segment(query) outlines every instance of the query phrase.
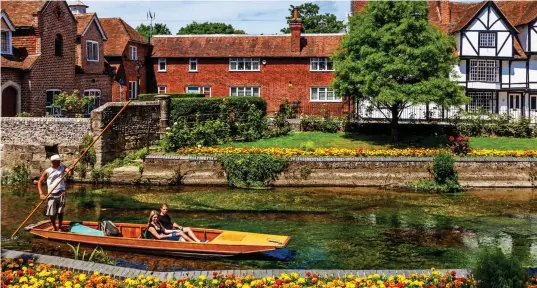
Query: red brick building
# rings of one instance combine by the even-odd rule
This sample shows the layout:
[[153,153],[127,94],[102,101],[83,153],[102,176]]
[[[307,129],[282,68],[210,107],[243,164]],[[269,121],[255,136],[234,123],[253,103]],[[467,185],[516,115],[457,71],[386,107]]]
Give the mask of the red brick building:
[[180,93],[184,92],[203,93],[208,97],[221,96],[258,96],[267,100],[269,112],[277,111],[281,102],[285,99],[292,102],[300,100],[303,112],[317,114],[326,109],[339,114],[349,108],[349,103],[335,96],[330,86],[334,76],[332,61],[328,58],[336,51],[343,34],[301,34],[302,22],[295,14],[295,19],[290,22],[291,34],[285,35],[203,35],[157,36],[152,38],[153,50],[153,69],[156,79],[157,93]]
[[[102,55],[103,42],[108,38],[100,26],[99,20],[94,13],[87,17],[80,17],[73,14],[65,1],[2,1],[2,44],[1,67],[2,76],[1,80],[2,88],[2,116],[12,116],[20,112],[30,112],[33,116],[60,115],[61,111],[52,107],[55,95],[63,91],[71,93],[75,90],[79,91],[81,95],[96,96],[96,105],[110,100],[110,69],[105,69],[106,64]],[[93,43],[90,49],[87,43]]]
[[116,75],[113,82],[112,91],[112,97],[113,101],[124,101],[128,99],[135,99],[138,95],[147,91],[147,70],[152,68],[146,63],[149,55],[149,44],[147,40],[133,28],[120,18],[102,18],[101,21],[105,32],[112,41],[107,41],[104,45],[104,56],[111,66],[116,69]]

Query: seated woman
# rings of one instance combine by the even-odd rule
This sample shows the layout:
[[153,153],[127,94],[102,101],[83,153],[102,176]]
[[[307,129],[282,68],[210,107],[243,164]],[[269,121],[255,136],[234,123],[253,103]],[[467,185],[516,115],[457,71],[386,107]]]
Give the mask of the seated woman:
[[152,210],[149,217],[148,230],[153,238],[154,239],[160,239],[180,241],[184,241],[185,240],[181,238],[183,237],[178,236],[176,232],[169,230],[168,230],[161,226],[162,225],[158,222],[158,218],[159,212]]

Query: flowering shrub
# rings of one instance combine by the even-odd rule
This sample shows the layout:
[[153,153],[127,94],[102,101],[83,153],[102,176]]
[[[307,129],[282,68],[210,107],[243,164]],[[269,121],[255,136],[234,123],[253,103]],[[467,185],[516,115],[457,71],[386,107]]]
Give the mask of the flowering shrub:
[[449,138],[450,144],[449,142],[449,147],[452,152],[457,155],[467,155],[471,150],[470,146],[469,137],[464,137],[458,136],[456,140],[455,137],[451,136]]
[[[372,287],[380,288],[385,287],[428,287],[432,288],[477,287],[477,281],[472,277],[458,277],[455,271],[448,273],[443,273],[432,268],[429,274],[422,274],[414,273],[407,275],[400,274],[395,276],[390,276],[374,274],[360,276],[351,274],[345,275],[320,275],[306,271],[305,278],[294,272],[289,274],[283,273],[278,276],[269,276],[261,278],[256,278],[252,275],[223,274],[215,271],[206,276],[202,275],[197,278],[192,277],[162,281],[156,277],[140,275],[135,278],[128,278],[124,280],[115,279],[110,276],[95,272],[90,275],[66,270],[57,269],[45,264],[35,264],[30,260],[26,261],[22,260],[2,259],[2,271],[0,275],[0,287],[63,287],[70,288],[93,287],[124,287],[128,288],[143,287],[165,288],[170,287],[193,288],[203,288],[207,287],[216,288],[291,288],[314,287],[328,287],[333,288],[342,287],[349,288]],[[526,285],[530,288],[537,288],[537,280],[534,276]]]
[[[265,154],[274,156],[289,157],[301,156],[322,157],[431,157],[443,151],[439,149],[417,148],[393,149],[361,149],[323,148],[317,148],[304,150],[297,148],[248,148],[226,147],[193,147],[191,148],[182,148],[176,151],[183,155],[205,155],[228,154]],[[466,156],[487,157],[522,157],[537,158],[537,150],[498,150],[485,149],[481,150],[472,150]]]

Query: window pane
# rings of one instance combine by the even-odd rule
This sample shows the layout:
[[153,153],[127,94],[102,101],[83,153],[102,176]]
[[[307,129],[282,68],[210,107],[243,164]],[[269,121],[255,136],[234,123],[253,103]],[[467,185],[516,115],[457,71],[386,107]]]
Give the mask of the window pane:
[[324,61],[320,61],[322,62],[319,62],[319,65],[318,70],[322,71],[325,70],[326,70],[326,63]]
[[333,62],[332,61],[328,61],[327,64],[327,70],[333,70]]
[[230,70],[234,71],[237,70],[237,62],[231,62],[230,65]]
[[537,96],[532,96],[530,100],[530,109],[533,110],[537,110]]
[[211,87],[204,87],[203,90],[203,94],[208,97],[209,96],[211,95]]
[[244,60],[243,62],[242,60],[238,62],[238,70],[244,70]]
[[326,89],[324,88],[319,88],[319,100],[326,100]]
[[187,87],[187,93],[198,93],[199,95],[200,88],[198,87]]
[[9,45],[8,41],[9,39],[8,35],[8,32],[3,32],[2,30],[1,35],[1,51],[4,52],[8,52],[9,50]]
[[327,89],[327,100],[334,100],[334,98],[333,91],[331,89]]
[[246,87],[245,90],[245,96],[252,96],[252,88],[250,87]]
[[259,87],[253,87],[253,96],[259,96]]
[[318,88],[311,88],[311,100],[318,100]]
[[244,96],[245,94],[245,88],[243,87],[239,87],[238,90],[238,96]]
[[252,63],[250,61],[246,61],[245,64],[245,70],[248,71],[252,70]]

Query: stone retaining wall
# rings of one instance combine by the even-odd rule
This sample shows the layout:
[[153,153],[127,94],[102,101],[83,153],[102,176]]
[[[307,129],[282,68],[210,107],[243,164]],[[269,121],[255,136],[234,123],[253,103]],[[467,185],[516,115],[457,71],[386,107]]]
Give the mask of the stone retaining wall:
[[79,147],[81,145],[84,135],[90,135],[90,120],[82,118],[49,118],[27,117],[2,117],[0,121],[1,132],[0,133],[0,159],[2,168],[9,167],[21,162],[25,163],[31,167],[33,177],[37,177],[46,168],[50,166],[47,159],[53,153],[58,153],[64,158],[64,163],[69,164],[73,162],[78,155]]
[[[297,157],[291,159],[291,163],[274,184],[276,186],[346,186],[350,187],[369,186],[385,186],[400,187],[404,186],[409,182],[432,177],[428,171],[432,158],[305,158]],[[464,186],[473,187],[537,187],[537,159],[525,158],[458,158],[456,164],[460,181]],[[167,184],[179,181],[186,185],[227,185],[225,172],[219,163],[212,157],[150,155],[145,160],[141,178],[143,182],[157,184]]]
[[[156,101],[149,101],[145,102],[131,102],[127,108],[123,111],[105,134],[96,142],[95,146],[97,157],[97,168],[117,158],[125,156],[144,147],[151,142],[159,139],[160,122],[160,104]],[[98,135],[121,109],[127,103],[121,102],[110,102],[92,111],[91,116],[91,127],[94,137]]]

